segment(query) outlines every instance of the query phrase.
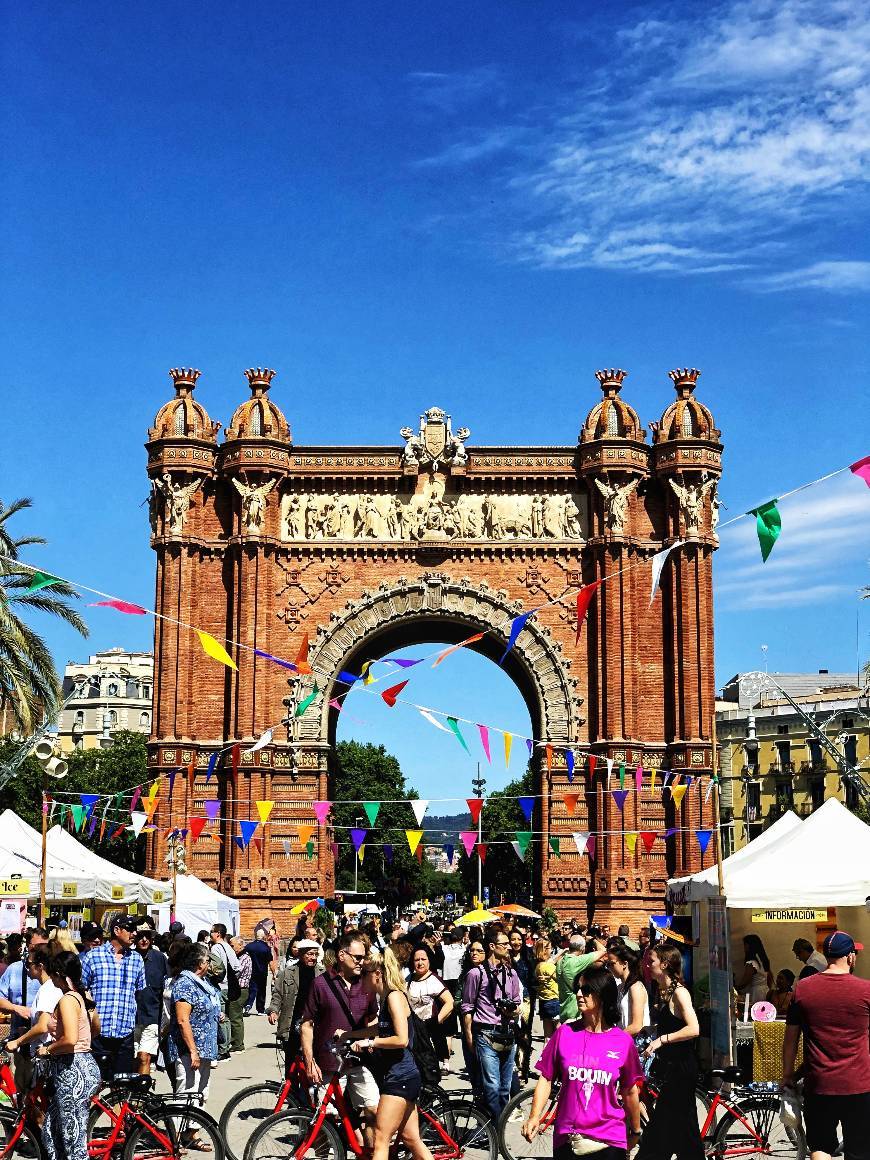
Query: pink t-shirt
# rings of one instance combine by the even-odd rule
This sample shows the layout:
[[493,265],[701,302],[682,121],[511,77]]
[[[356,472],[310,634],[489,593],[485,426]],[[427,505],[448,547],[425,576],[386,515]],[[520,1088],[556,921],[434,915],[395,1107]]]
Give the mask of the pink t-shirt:
[[634,1042],[627,1033],[616,1027],[601,1033],[587,1032],[578,1020],[560,1026],[548,1042],[537,1065],[537,1071],[548,1080],[560,1080],[562,1084],[554,1122],[554,1146],[566,1144],[570,1135],[581,1134],[619,1148],[627,1148],[626,1114],[619,1100],[620,1085],[632,1086],[643,1081],[644,1077]]

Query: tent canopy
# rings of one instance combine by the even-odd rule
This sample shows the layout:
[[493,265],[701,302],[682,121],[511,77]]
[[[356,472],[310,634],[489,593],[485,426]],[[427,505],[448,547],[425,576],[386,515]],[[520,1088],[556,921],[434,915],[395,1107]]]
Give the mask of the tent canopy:
[[[757,850],[758,838],[746,848],[756,847],[755,857],[748,857],[729,870],[724,878],[728,908],[785,909],[811,907],[863,907],[870,893],[870,828],[851,814],[838,800],[830,798],[806,820]],[[687,879],[687,901],[710,896],[706,893],[693,894],[692,890],[700,874]],[[675,901],[680,880],[672,880],[668,886],[669,897]]]
[[96,879],[96,899],[101,902],[116,902],[120,904],[141,903],[151,906],[172,900],[172,887],[170,882],[157,881],[118,866],[101,857],[77,840],[73,835],[56,825],[48,833],[48,847],[66,859],[75,862],[94,874]]
[[[178,875],[176,882],[176,896],[174,908],[175,919],[184,925],[186,934],[195,939],[200,929],[208,929],[216,922],[222,922],[231,934],[238,934],[240,908],[237,900],[222,894],[192,874]],[[163,919],[168,922],[168,906],[161,916],[161,930],[164,926]]]
[[[39,899],[41,870],[41,834],[25,822],[10,808],[0,813],[0,877],[7,878],[18,876],[29,882],[28,898]],[[68,858],[50,842],[47,847],[46,872],[46,899],[53,902],[95,898],[97,884],[94,872],[78,858]]]

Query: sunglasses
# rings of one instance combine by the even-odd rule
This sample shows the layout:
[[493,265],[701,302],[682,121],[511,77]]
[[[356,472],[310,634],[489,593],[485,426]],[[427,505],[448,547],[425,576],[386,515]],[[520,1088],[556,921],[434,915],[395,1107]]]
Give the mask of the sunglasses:
[[353,954],[348,951],[345,951],[346,956],[350,958],[356,962],[363,962],[366,957],[366,954]]
[[582,996],[587,997],[593,996],[596,993],[593,988],[587,985],[583,985],[579,988],[579,992]]

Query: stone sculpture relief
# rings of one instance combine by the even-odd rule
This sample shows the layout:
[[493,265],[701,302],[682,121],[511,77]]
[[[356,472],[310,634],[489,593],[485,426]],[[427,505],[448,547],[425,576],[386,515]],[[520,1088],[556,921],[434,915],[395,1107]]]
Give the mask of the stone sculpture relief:
[[165,472],[160,481],[156,481],[156,487],[164,494],[164,513],[165,527],[170,535],[182,535],[185,521],[190,509],[191,498],[202,482],[199,478],[188,484],[174,483],[169,472]]
[[595,485],[604,498],[605,502],[605,516],[608,530],[615,534],[619,534],[623,532],[628,513],[630,495],[635,489],[640,481],[638,476],[621,486],[616,483],[611,484],[608,480],[602,480],[596,476],[594,480]]
[[266,498],[277,483],[276,478],[258,486],[250,485],[233,477],[232,481],[233,485],[242,498],[242,520],[243,530],[249,533],[258,533],[262,530],[265,518],[266,506]]
[[[685,530],[688,535],[695,535],[699,534],[705,496],[715,485],[715,479],[710,478],[705,481],[697,484],[678,484],[675,480],[670,479],[670,485],[678,500],[681,514],[685,523]],[[718,524],[718,511],[716,522]]]
[[422,493],[407,497],[378,494],[348,495],[288,494],[282,501],[282,539],[294,541],[313,540],[365,540],[416,541],[453,539],[524,540],[585,540],[585,498],[578,494],[521,496],[477,494],[446,495],[443,480],[431,479]]
[[433,472],[444,466],[464,467],[468,461],[468,454],[464,444],[470,436],[470,429],[463,427],[453,432],[450,418],[441,408],[431,407],[420,418],[419,433],[408,427],[403,427],[400,433],[405,442],[403,454],[403,464],[407,467],[429,466]]

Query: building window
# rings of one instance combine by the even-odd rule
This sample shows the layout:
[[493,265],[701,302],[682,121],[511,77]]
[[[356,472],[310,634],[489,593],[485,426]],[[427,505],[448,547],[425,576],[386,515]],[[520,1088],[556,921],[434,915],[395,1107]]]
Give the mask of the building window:
[[77,750],[82,750],[84,746],[83,738],[81,736],[77,736],[73,742],[74,748]]
[[75,725],[84,726],[84,710],[77,710],[75,716]]
[[859,793],[851,779],[844,780],[845,798],[845,805],[851,811],[856,810],[860,803],[860,798]]
[[791,782],[779,782],[775,788],[775,801],[777,813],[781,814],[793,808],[793,787]]
[[681,432],[684,437],[689,436],[693,436],[695,433],[693,429],[693,417],[689,407],[685,406],[683,410],[681,422]]
[[117,712],[114,710],[109,710],[106,715],[108,719],[109,726],[113,727],[117,726],[118,718]]
[[751,823],[760,821],[761,811],[761,788],[759,783],[755,782],[748,782],[745,788],[746,810],[746,822]]
[[255,405],[252,409],[251,416],[250,435],[262,436],[262,411],[260,405]]
[[777,725],[777,734],[782,735],[788,734],[788,725],[787,724],[783,725]]
[[138,685],[136,681],[132,679],[128,679],[126,683],[126,696],[129,698],[136,698],[138,695]]
[[810,763],[813,767],[817,767],[823,764],[824,760],[821,744],[818,739],[809,739],[807,743],[809,752]]
[[114,697],[118,696],[119,690],[119,686],[115,682],[108,684],[107,692],[107,696]]
[[141,712],[139,721],[140,727],[146,728],[150,728],[150,714],[147,712]]
[[823,805],[825,797],[825,781],[824,777],[813,778],[810,787],[811,795],[812,809],[815,810],[819,808]]
[[185,436],[185,408],[183,404],[179,404],[176,408],[174,414],[174,434],[177,436]]
[[151,685],[145,684],[142,687],[142,697],[145,699],[150,699],[152,695]]
[[777,764],[781,770],[789,770],[791,761],[791,745],[790,741],[777,741],[775,745],[777,756]]

